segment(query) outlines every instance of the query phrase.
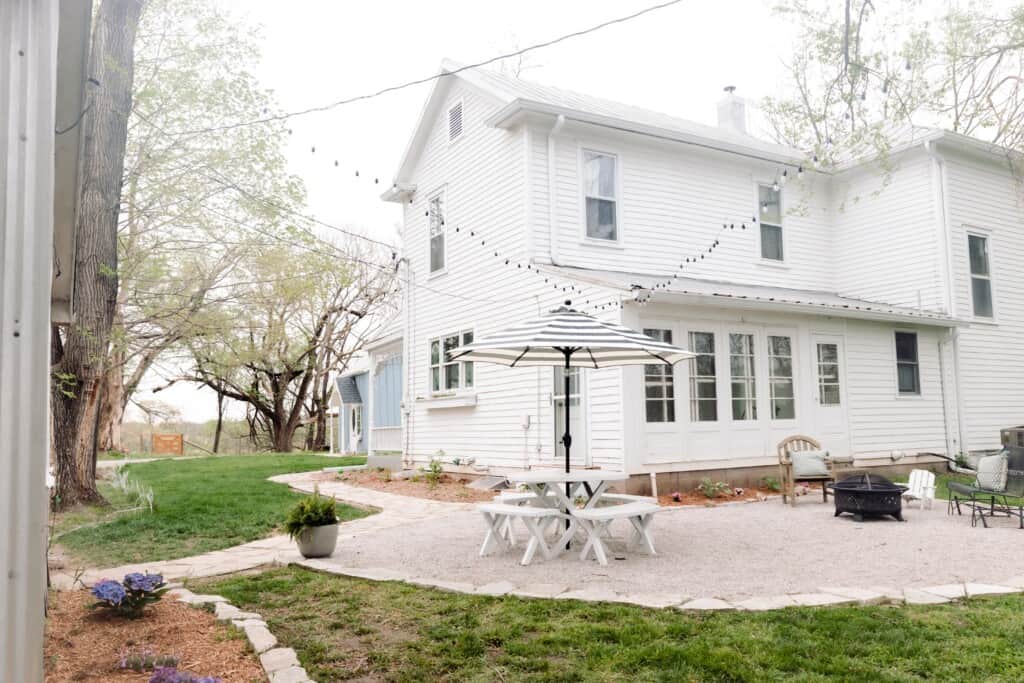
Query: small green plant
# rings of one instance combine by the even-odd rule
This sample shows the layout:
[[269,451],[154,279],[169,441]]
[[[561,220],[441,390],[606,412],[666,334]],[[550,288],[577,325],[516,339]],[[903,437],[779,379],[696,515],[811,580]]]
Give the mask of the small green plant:
[[725,482],[715,482],[708,478],[703,478],[696,489],[707,498],[711,499],[721,497],[730,490],[730,486]]
[[763,487],[775,492],[781,491],[781,486],[780,482],[777,478],[768,476],[761,478],[760,482]]
[[428,483],[432,488],[437,486],[440,482],[443,474],[443,465],[440,458],[433,458],[427,467],[424,471]]
[[336,501],[331,497],[320,496],[319,489],[315,489],[313,495],[303,498],[290,510],[285,523],[285,529],[291,538],[295,538],[306,529],[338,523],[336,507]]
[[119,669],[138,672],[150,671],[159,667],[177,667],[180,661],[179,657],[172,655],[161,655],[147,647],[136,650],[126,650],[122,652],[119,661]]
[[955,463],[957,467],[964,468],[968,468],[969,465],[966,453],[962,452],[958,452],[955,457]]
[[392,474],[391,469],[383,468],[382,475],[382,480],[385,482],[390,482],[392,479]]

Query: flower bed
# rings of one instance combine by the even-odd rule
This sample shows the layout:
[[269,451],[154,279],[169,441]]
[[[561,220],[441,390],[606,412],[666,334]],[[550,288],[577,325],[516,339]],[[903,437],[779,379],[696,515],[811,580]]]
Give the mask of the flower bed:
[[360,486],[390,493],[446,502],[490,502],[497,493],[493,491],[484,491],[468,488],[467,484],[473,479],[457,475],[441,474],[435,482],[431,482],[426,473],[417,473],[414,479],[402,479],[391,477],[383,471],[369,470],[357,470],[337,474],[337,480],[356,486]]
[[[88,681],[105,681],[143,683],[150,681],[154,667],[170,658],[177,662],[177,670],[200,676],[216,677],[227,683],[267,680],[262,668],[255,656],[248,651],[244,635],[229,624],[218,623],[212,613],[169,599],[149,604],[140,618],[130,619],[112,612],[90,609],[97,598],[85,590],[54,593],[50,595],[45,647],[46,683],[58,683]],[[134,671],[131,667],[138,663],[150,670]]]

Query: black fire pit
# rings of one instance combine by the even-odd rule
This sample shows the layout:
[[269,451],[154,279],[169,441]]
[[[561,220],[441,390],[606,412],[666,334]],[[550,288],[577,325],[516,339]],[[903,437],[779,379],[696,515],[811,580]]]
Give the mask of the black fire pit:
[[852,513],[859,520],[866,516],[891,516],[900,521],[904,521],[902,517],[902,495],[904,488],[879,475],[871,474],[862,474],[846,478],[829,486],[833,493],[836,517],[845,512]]

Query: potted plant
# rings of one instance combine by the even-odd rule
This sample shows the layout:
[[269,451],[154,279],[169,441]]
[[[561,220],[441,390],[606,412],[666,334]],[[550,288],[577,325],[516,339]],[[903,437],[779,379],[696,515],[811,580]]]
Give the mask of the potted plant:
[[300,554],[307,558],[327,557],[333,553],[337,544],[338,524],[335,500],[331,497],[322,497],[316,488],[313,495],[302,499],[289,513],[284,527],[292,539],[296,540]]

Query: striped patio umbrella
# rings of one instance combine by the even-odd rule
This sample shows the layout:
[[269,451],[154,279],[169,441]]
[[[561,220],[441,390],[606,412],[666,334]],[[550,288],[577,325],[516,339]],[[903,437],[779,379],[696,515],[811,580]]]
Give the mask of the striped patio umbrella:
[[565,450],[565,472],[570,471],[570,449],[572,440],[570,432],[570,367],[599,368],[617,366],[662,364],[670,366],[696,355],[687,350],[662,342],[618,324],[603,321],[572,308],[569,300],[565,305],[534,321],[512,327],[454,350],[451,358],[496,363],[513,367],[564,366],[565,397],[565,432],[561,440]]

